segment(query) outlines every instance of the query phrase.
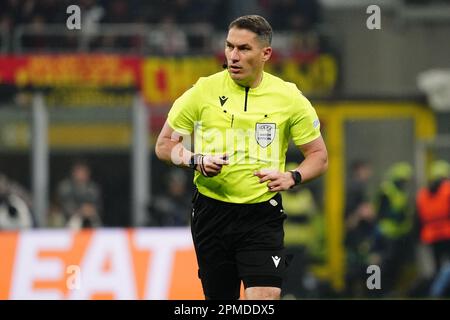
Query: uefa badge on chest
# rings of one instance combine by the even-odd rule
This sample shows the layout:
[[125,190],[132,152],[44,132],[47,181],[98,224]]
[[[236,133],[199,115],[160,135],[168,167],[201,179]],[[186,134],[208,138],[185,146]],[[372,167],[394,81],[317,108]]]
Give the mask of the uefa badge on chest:
[[261,147],[266,148],[274,140],[275,136],[276,128],[276,124],[274,123],[256,123],[255,132],[255,137],[257,142]]

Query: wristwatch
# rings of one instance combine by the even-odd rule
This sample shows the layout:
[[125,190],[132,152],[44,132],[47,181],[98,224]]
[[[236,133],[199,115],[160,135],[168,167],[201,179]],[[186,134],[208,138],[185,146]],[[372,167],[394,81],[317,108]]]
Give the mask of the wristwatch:
[[302,180],[302,177],[299,171],[295,170],[290,170],[290,171],[294,181],[294,185],[290,188],[292,188],[300,184],[301,184]]
[[188,167],[194,170],[195,170],[198,163],[199,165],[202,154],[192,154],[191,158],[190,159]]

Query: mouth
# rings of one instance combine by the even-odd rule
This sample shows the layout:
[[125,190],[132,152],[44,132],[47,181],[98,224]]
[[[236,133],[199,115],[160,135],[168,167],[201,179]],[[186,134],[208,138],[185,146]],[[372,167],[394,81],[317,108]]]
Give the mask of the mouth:
[[243,67],[241,67],[234,65],[230,65],[229,68],[230,72],[235,73],[239,73],[242,68]]

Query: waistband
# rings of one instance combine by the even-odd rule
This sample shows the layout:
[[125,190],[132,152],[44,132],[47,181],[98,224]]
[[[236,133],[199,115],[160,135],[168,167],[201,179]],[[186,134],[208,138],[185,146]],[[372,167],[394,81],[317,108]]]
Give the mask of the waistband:
[[281,195],[278,191],[271,199],[262,202],[256,203],[233,203],[222,201],[206,196],[199,192],[197,188],[194,188],[194,194],[193,192],[192,202],[195,203],[199,197],[207,200],[209,202],[216,203],[217,205],[242,207],[244,206],[248,207],[255,206],[271,201],[273,199],[279,201],[281,201]]

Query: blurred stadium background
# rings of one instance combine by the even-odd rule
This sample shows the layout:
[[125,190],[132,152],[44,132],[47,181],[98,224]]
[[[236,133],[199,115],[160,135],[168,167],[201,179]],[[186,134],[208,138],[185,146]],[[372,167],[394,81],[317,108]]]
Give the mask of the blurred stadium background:
[[[265,16],[274,28],[274,54],[267,70],[297,85],[312,102],[318,111],[329,153],[330,166],[326,175],[307,185],[297,194],[286,195],[286,211],[293,211],[286,230],[287,245],[299,254],[290,274],[290,285],[283,294],[285,299],[322,298],[428,298],[433,296],[431,288],[438,271],[429,247],[421,242],[417,229],[416,192],[427,183],[428,168],[435,159],[450,160],[450,1],[442,0],[279,0],[152,0],[86,0],[82,1],[50,0],[0,0],[0,196],[0,299],[202,299],[188,225],[192,178],[190,171],[168,167],[154,156],[154,143],[172,102],[200,77],[222,70],[224,41],[228,23],[237,16],[256,13]],[[369,224],[377,225],[378,192],[394,164],[404,161],[412,166],[412,178],[404,192],[408,200],[405,206],[413,225],[408,231],[403,255],[395,262],[402,270],[381,272],[382,281],[393,282],[388,288],[368,290],[366,265],[383,263],[383,251],[371,250],[376,235],[371,228],[356,236],[348,201],[359,201],[368,205]],[[358,186],[368,194],[364,200],[356,200],[352,169],[367,167],[366,181]],[[366,25],[368,6],[374,4],[381,9],[381,29],[369,30]],[[72,15],[65,10],[75,3],[81,10],[81,30],[69,30],[65,22]],[[287,161],[295,160],[301,154],[292,146]]]

